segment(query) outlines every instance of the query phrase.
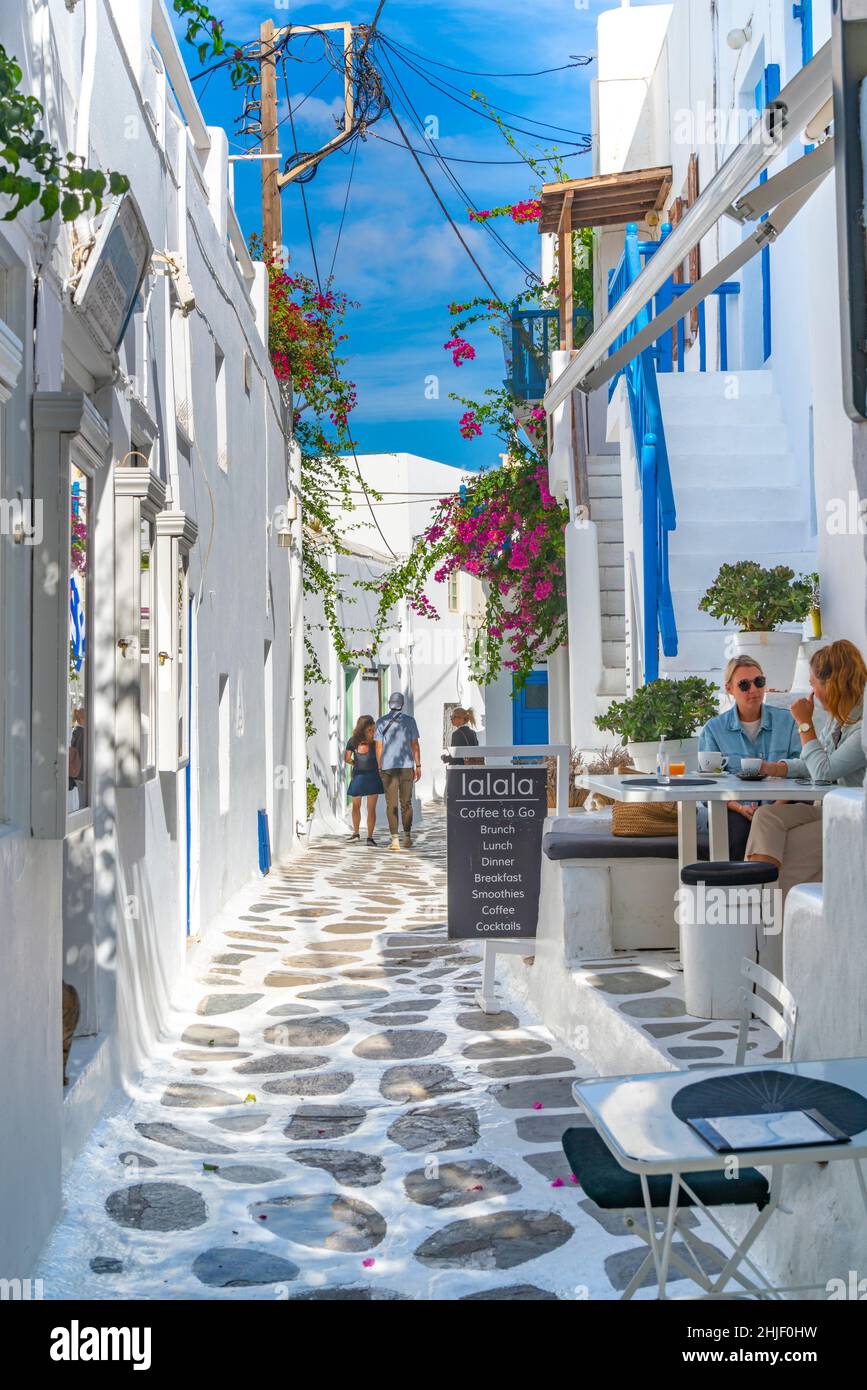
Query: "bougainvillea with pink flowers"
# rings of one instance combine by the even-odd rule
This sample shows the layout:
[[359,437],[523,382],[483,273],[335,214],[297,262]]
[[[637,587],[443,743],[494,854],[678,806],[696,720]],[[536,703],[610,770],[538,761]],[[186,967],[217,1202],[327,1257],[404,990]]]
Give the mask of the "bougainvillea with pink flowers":
[[485,618],[474,649],[474,676],[485,683],[494,680],[503,667],[515,673],[518,685],[566,639],[565,564],[565,529],[569,513],[551,494],[548,483],[545,413],[540,406],[526,412],[505,389],[490,389],[481,403],[463,402],[467,407],[460,426],[465,437],[478,437],[489,427],[502,439],[505,449],[503,464],[467,476],[459,491],[440,500],[430,525],[407,560],[389,573],[383,592],[390,604],[404,596],[416,612],[427,617],[438,617],[423,589],[431,576],[444,585],[452,573],[464,572],[480,579],[485,595]]

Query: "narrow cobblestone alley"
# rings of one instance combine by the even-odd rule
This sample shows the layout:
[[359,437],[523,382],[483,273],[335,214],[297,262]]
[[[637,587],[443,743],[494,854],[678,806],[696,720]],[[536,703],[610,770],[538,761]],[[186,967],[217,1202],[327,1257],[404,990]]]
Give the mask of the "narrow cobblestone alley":
[[558,1137],[581,1118],[572,1109],[571,1082],[582,1069],[543,1028],[508,1011],[488,1018],[473,1005],[480,956],[445,938],[445,819],[429,809],[413,851],[395,855],[356,844],[322,841],[272,874],[194,955],[177,1012],[177,1034],[162,1044],[133,1098],[98,1126],[67,1179],[64,1214],[39,1268],[48,1298],[173,1298],[531,1299],[615,1297],[636,1266],[636,1243],[584,1198],[569,1176]]

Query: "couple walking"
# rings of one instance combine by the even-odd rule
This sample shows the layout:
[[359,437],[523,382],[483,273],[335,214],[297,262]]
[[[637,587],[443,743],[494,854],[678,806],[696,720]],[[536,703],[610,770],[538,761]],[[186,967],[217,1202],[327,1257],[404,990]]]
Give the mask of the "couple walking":
[[346,748],[344,762],[353,768],[348,793],[352,799],[352,841],[360,841],[361,803],[367,797],[367,844],[375,847],[376,808],[378,796],[384,793],[391,837],[390,850],[401,850],[399,812],[403,830],[403,848],[412,847],[412,803],[413,785],[421,776],[419,731],[415,719],[404,712],[404,695],[396,691],[389,699],[389,712],[376,721],[369,715],[360,717]]

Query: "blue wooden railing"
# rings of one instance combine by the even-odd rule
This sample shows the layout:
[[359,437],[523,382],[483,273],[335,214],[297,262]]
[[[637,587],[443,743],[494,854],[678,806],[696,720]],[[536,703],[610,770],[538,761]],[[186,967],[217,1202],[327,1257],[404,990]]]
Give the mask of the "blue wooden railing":
[[[521,402],[538,401],[545,396],[551,353],[560,347],[560,322],[558,309],[513,310],[511,318],[511,342],[510,387],[515,398]],[[576,345],[580,345],[590,326],[590,311],[579,307],[574,314],[574,340]]]
[[[621,376],[625,378],[636,450],[639,454],[642,501],[644,683],[658,679],[660,642],[664,656],[672,658],[678,655],[678,638],[669,574],[669,535],[676,529],[677,517],[656,373],[686,370],[686,315],[675,327],[636,356],[611,382],[611,395]],[[662,242],[639,242],[637,224],[627,226],[623,256],[609,276],[609,311],[634,281]],[[691,286],[667,281],[611,347],[610,356],[628,343]],[[727,282],[714,291],[719,300],[719,369],[728,370],[727,304],[730,297],[739,292],[739,285]],[[700,371],[707,372],[707,330],[705,302],[697,310]],[[662,227],[662,239],[671,232],[670,224]]]

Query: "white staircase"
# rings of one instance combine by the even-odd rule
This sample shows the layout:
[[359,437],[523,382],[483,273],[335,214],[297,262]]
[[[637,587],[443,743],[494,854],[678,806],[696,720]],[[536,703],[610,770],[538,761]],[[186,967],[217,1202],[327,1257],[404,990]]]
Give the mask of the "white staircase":
[[657,376],[677,514],[677,528],[669,540],[670,576],[679,642],[677,658],[660,657],[661,675],[699,674],[718,680],[725,663],[725,634],[717,621],[699,611],[698,603],[723,564],[752,559],[767,568],[786,563],[799,573],[815,570],[815,539],[811,537],[807,469],[792,454],[779,395],[775,394],[771,372],[762,370],[736,373],[689,373]]
[[587,465],[591,517],[598,530],[599,576],[602,622],[603,674],[600,695],[607,698],[600,698],[598,712],[603,713],[612,698],[623,698],[626,694],[624,541],[620,458],[618,454],[588,456]]

